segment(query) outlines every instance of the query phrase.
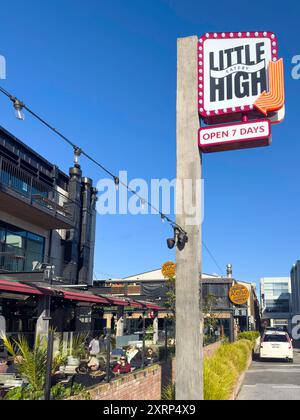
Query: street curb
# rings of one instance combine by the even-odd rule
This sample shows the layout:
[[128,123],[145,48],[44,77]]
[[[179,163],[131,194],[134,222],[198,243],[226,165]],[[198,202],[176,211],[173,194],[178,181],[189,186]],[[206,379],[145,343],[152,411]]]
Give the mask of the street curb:
[[251,354],[248,360],[247,365],[245,370],[240,376],[234,390],[233,391],[229,400],[230,401],[235,401],[237,398],[241,390],[246,374],[248,370],[252,363],[253,359],[253,354]]
[[249,357],[245,371],[243,372],[239,378],[237,383],[233,391],[229,400],[231,401],[235,401],[237,398],[241,390],[246,374],[253,361],[253,357],[259,347],[260,343],[260,336],[256,341],[252,354]]

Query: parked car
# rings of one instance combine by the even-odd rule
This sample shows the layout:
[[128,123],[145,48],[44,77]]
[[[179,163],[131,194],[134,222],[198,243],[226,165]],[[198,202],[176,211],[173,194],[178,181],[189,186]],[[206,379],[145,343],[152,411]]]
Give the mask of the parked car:
[[264,334],[261,340],[260,353],[260,359],[284,359],[289,362],[293,363],[293,348],[292,341],[287,333],[279,331],[269,331]]

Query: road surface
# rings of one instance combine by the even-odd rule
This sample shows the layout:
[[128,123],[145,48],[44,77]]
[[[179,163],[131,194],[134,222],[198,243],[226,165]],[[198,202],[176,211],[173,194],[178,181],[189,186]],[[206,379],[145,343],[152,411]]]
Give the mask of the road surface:
[[294,364],[273,361],[267,362],[254,361],[246,374],[242,388],[237,399],[240,400],[300,400],[300,350],[294,350]]

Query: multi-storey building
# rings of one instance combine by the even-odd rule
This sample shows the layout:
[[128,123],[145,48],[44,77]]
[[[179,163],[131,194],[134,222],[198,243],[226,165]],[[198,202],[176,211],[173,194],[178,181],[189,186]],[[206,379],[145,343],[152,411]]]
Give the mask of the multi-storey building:
[[[43,330],[48,325],[45,315],[47,307],[47,295],[52,286],[84,284],[92,284],[95,231],[95,216],[96,191],[93,187],[91,180],[82,176],[81,168],[78,164],[74,164],[67,175],[0,126],[0,315],[6,331],[13,333],[35,333],[36,329]],[[73,305],[62,299],[59,305],[57,299],[53,299],[52,304],[56,312],[56,326],[60,330],[72,330],[76,322],[89,313],[78,305]]]
[[89,331],[110,328],[114,325],[114,313],[119,328],[122,324],[120,320],[125,307],[145,309],[160,309],[157,305],[113,298],[98,295],[93,288],[93,269],[96,215],[95,205],[97,192],[90,179],[82,176],[77,153],[74,164],[67,175],[0,126],[0,334],[25,334],[33,340],[36,333],[43,334],[48,331],[50,319],[54,328],[59,332]]
[[296,315],[300,315],[300,261],[298,260],[293,266],[291,270],[291,312],[293,316]]
[[291,296],[291,279],[288,277],[270,277],[261,279],[261,298],[262,316],[262,320],[265,326],[278,327],[288,327],[291,314],[290,302]]
[[82,283],[91,284],[94,246],[96,192],[89,178],[82,177],[81,167],[77,164],[70,169],[69,177],[52,164],[32,150],[0,126],[0,273],[14,273],[15,278],[19,277],[18,273],[30,273],[38,269],[41,263],[53,264],[56,278],[72,284]]

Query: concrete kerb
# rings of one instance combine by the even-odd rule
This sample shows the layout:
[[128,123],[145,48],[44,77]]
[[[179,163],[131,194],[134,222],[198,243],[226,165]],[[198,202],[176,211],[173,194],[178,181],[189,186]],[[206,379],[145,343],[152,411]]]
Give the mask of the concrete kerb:
[[253,352],[250,356],[248,360],[246,369],[245,370],[240,376],[236,385],[229,400],[231,401],[235,401],[237,398],[240,392],[247,372],[252,363],[254,354],[257,353],[258,350],[260,346],[260,338],[261,340],[260,336],[256,341]]

